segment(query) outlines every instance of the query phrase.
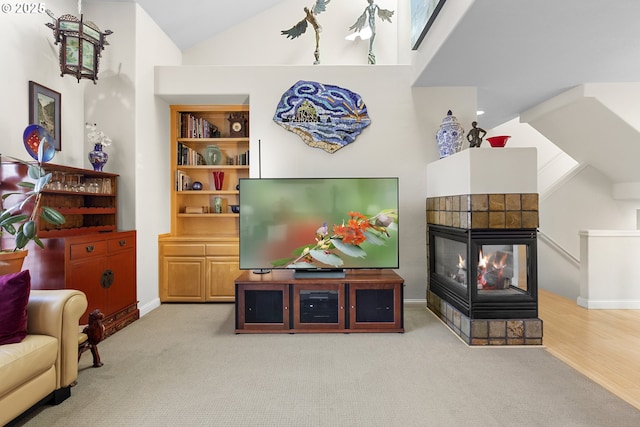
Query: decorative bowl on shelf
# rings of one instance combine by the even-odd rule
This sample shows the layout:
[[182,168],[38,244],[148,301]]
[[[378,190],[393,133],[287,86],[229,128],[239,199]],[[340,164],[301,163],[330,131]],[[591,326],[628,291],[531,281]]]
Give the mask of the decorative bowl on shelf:
[[511,136],[507,136],[503,135],[504,136],[499,136],[487,137],[486,139],[492,147],[504,147]]
[[240,206],[238,205],[230,205],[231,211],[234,213],[239,213],[240,211]]

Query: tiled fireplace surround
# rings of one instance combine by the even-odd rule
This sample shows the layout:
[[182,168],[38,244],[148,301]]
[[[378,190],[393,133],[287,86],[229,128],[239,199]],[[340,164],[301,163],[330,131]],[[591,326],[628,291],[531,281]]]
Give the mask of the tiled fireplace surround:
[[[447,226],[464,229],[517,229],[538,227],[538,193],[527,194],[470,194],[427,198],[426,206],[427,232],[429,224]],[[431,291],[428,285],[427,290],[427,307],[445,322],[449,328],[468,344],[473,345],[542,345],[542,321],[538,319],[470,319],[449,303]],[[427,237],[427,259],[429,259],[429,241]]]
[[[426,207],[427,234],[429,233],[429,224],[468,230],[489,229],[500,230],[535,229],[539,226],[536,153],[534,149],[469,149],[440,160],[429,165],[427,170],[428,188]],[[468,345],[541,345],[543,334],[542,320],[538,318],[514,319],[471,319],[448,302],[431,291],[429,277],[427,277],[427,304],[429,309]],[[429,260],[429,239],[427,235],[427,261]]]

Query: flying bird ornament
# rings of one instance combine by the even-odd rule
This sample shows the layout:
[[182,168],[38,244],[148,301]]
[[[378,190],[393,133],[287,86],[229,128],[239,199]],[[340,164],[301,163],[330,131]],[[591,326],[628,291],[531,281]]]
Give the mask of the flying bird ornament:
[[291,28],[287,30],[282,30],[280,33],[290,39],[294,39],[305,33],[309,23],[313,27],[315,34],[315,40],[316,42],[314,54],[315,60],[313,64],[320,64],[320,49],[319,45],[320,39],[320,33],[322,29],[315,17],[326,10],[326,5],[332,0],[316,0],[316,1],[312,8],[304,7],[305,17]]

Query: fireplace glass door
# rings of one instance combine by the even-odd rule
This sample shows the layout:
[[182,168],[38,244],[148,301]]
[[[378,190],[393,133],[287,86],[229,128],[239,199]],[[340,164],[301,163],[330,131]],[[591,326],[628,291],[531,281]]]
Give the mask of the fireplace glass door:
[[434,268],[434,272],[441,277],[448,281],[450,286],[458,288],[465,295],[468,287],[467,262],[467,243],[439,236],[435,236],[433,243],[434,259],[435,263]]
[[528,293],[529,289],[527,269],[528,251],[528,244],[481,244],[479,248],[477,263],[477,268],[476,283],[478,295],[486,294],[490,293],[495,294],[500,293],[509,294]]

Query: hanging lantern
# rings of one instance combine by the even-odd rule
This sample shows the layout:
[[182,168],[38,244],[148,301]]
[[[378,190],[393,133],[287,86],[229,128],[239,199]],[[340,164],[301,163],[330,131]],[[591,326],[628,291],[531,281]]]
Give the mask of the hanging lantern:
[[45,25],[54,31],[55,44],[60,44],[59,58],[62,78],[65,74],[74,75],[79,82],[81,78],[91,79],[96,84],[99,62],[104,46],[109,44],[105,37],[113,33],[111,29],[101,32],[97,25],[90,21],[84,21],[81,9],[81,1],[78,1],[78,8],[79,20],[75,15],[66,14],[57,19],[48,8],[46,13],[55,21]]

